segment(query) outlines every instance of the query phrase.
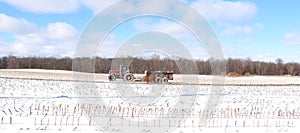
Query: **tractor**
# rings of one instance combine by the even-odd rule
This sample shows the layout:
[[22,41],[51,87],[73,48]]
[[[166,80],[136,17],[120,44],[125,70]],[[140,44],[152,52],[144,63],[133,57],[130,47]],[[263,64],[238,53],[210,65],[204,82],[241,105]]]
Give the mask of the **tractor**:
[[110,81],[115,81],[117,79],[123,79],[125,81],[133,81],[134,79],[134,75],[131,73],[130,72],[129,66],[126,66],[120,65],[120,69],[118,70],[109,70],[109,74],[108,79]]

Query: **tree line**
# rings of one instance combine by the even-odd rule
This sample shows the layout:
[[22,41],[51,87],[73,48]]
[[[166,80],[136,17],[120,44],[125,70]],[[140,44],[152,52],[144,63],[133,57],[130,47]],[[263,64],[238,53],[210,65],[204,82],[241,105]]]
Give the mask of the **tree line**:
[[[77,58],[77,60],[86,60],[95,62],[95,73],[107,73],[111,69],[118,69],[119,65],[129,65],[132,72],[135,73],[144,73],[145,70],[152,71],[174,71],[174,73],[189,73],[189,71],[185,71],[185,69],[179,69],[184,68],[193,69],[197,70],[197,73],[203,75],[212,75],[211,64],[212,59],[204,60],[196,60],[177,58],[178,59],[162,58],[156,55],[146,59],[144,58],[135,58],[131,57],[121,58],[106,58],[96,57],[95,59],[87,58]],[[241,75],[251,74],[252,75],[283,75],[300,76],[300,63],[290,62],[285,63],[282,59],[278,58],[273,62],[253,61],[249,58],[245,59],[235,59],[230,58],[226,59],[217,61],[226,65],[226,74],[235,73]],[[67,57],[63,58],[47,57],[25,57],[8,56],[0,58],[0,69],[41,69],[64,70],[68,70],[72,71],[72,63],[75,59]],[[190,64],[197,64],[194,66]],[[178,66],[180,63],[180,68]]]

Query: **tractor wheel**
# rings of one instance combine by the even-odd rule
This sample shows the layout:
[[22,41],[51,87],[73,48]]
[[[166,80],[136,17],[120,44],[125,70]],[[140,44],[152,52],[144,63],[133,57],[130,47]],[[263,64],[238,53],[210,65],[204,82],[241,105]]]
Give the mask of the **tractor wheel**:
[[108,80],[111,81],[115,81],[116,80],[116,76],[114,74],[110,74],[108,77]]
[[161,83],[162,81],[161,77],[156,77],[154,82],[157,83]]
[[168,79],[169,78],[166,77],[162,78],[162,83],[168,83]]
[[124,81],[133,81],[134,79],[134,75],[132,73],[128,73],[124,75]]

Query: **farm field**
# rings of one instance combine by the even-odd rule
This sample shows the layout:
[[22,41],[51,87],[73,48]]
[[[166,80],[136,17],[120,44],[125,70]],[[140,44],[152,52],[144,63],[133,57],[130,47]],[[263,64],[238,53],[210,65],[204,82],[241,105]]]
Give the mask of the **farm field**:
[[[300,81],[300,77],[280,76],[225,77],[225,83],[211,86],[214,76],[174,75],[174,80],[167,84],[123,83],[122,81],[108,82],[106,74],[91,74],[77,73],[83,78],[73,80],[73,72],[64,71],[42,70],[0,70],[0,131],[23,132],[107,132],[125,132],[132,130],[139,132],[154,132],[163,128],[171,132],[289,132],[296,132],[300,130]],[[215,88],[223,90],[218,93],[211,93]],[[94,77],[90,79],[84,77]]]

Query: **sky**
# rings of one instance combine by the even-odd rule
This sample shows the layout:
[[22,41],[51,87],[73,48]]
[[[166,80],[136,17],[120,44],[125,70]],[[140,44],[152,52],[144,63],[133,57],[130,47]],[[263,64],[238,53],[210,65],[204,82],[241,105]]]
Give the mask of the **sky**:
[[[277,58],[281,58],[286,62],[300,62],[300,8],[298,8],[300,1],[294,0],[277,1],[255,0],[184,0],[184,2],[199,12],[209,23],[214,30],[219,40],[225,58],[249,58],[253,60],[274,62]],[[74,52],[81,33],[92,19],[105,8],[118,1],[118,0],[38,0],[0,0],[0,56],[14,55],[19,56],[63,57],[74,57]],[[119,48],[126,42],[140,33],[150,31],[159,31],[171,35],[181,41],[194,59],[207,59],[209,57],[201,43],[197,41],[191,32],[179,24],[171,20],[165,18],[148,16],[132,19],[121,24],[111,32],[104,42],[98,49],[98,56],[105,57],[114,57]],[[156,5],[150,5],[144,8],[158,7]],[[124,12],[130,11],[130,9],[119,9]]]

